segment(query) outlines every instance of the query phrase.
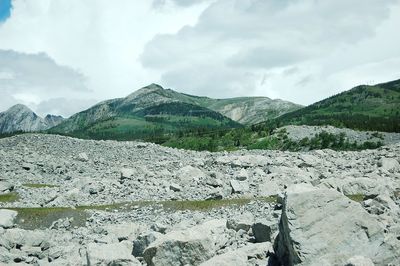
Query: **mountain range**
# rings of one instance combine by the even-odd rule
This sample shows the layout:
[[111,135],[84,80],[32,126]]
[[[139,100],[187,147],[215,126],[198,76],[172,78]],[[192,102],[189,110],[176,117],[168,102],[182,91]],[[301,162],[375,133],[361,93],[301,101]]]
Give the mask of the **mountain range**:
[[400,80],[370,86],[362,85],[315,103],[306,107],[282,100],[273,100],[266,97],[242,97],[226,99],[214,99],[207,97],[201,97],[178,92],[171,89],[165,89],[156,84],[152,84],[136,91],[124,98],[111,99],[99,103],[66,119],[59,116],[48,115],[42,119],[26,106],[18,104],[0,114],[0,133],[11,133],[17,131],[41,131],[46,130],[50,133],[63,134],[84,138],[105,139],[118,139],[122,140],[139,139],[163,142],[167,138],[173,135],[178,135],[194,132],[201,134],[205,132],[233,129],[252,125],[253,130],[278,127],[286,125],[331,125],[339,127],[345,127],[362,130],[375,130],[393,132],[400,132]]
[[0,112],[0,132],[1,134],[17,132],[26,132],[41,131],[46,130],[55,126],[62,122],[64,118],[60,116],[48,115],[43,118],[39,116],[26,106],[21,104],[18,104],[13,106],[4,112]]

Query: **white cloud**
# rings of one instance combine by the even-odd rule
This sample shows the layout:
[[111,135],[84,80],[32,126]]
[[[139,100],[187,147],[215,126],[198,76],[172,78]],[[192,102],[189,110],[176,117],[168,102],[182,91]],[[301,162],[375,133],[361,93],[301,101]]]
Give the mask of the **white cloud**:
[[[98,0],[77,1],[65,0],[14,0],[11,17],[0,26],[0,77],[0,111],[21,100],[42,113],[53,112],[68,115],[78,109],[73,107],[85,108],[94,101],[124,96],[141,87],[153,82],[185,92],[216,97],[229,97],[243,95],[262,95],[307,104],[356,85],[372,81],[380,82],[400,77],[397,69],[400,56],[400,36],[397,32],[400,24],[400,0],[394,0],[328,0],[324,1],[304,0],[154,0],[140,1],[122,0],[118,1]],[[10,50],[17,51],[22,61],[16,62],[10,59]]]
[[[161,81],[171,87],[191,87],[191,92],[219,97],[238,95],[263,95],[282,98],[305,104],[308,104],[365,81],[360,74],[358,80],[345,78],[334,73],[344,70],[352,73],[352,67],[358,67],[362,64],[382,60],[400,55],[400,39],[396,29],[400,24],[400,20],[397,15],[399,11],[399,1],[358,0],[354,1],[341,0],[335,1],[306,1],[288,0],[284,1],[242,0],[231,1],[227,0],[219,0],[208,7],[200,17],[197,25],[185,27],[175,34],[160,34],[147,44],[141,58],[143,66],[163,72]],[[389,72],[384,77],[395,77],[400,74],[382,64],[383,69]],[[375,73],[368,72],[378,80],[382,81],[382,70]],[[288,69],[297,69],[296,73],[290,76],[285,75]],[[382,52],[382,46],[390,48]]]
[[[86,78],[86,85],[93,93],[90,97],[99,100],[124,96],[141,87],[159,80],[160,73],[150,70],[144,70],[137,59],[146,43],[157,33],[174,33],[185,25],[195,24],[198,17],[206,6],[206,3],[185,7],[176,6],[169,9],[154,9],[151,0],[141,1],[121,0],[117,2],[105,0],[74,1],[68,0],[38,0],[32,1],[14,0],[11,17],[0,26],[0,49],[7,50],[12,50],[29,54],[35,54],[37,59],[43,52],[59,65],[68,66],[78,73],[82,73]],[[42,85],[52,86],[52,78],[45,79],[41,76],[34,77],[33,73],[29,74],[38,81],[42,80]],[[10,100],[0,102],[0,111],[15,101]],[[66,91],[53,96],[71,98],[70,93]],[[3,74],[3,81],[11,74]],[[41,98],[43,101],[51,97]],[[78,93],[74,98],[80,98]],[[0,63],[4,60],[0,56]],[[59,87],[53,89],[60,91]],[[36,71],[32,68],[31,72]]]

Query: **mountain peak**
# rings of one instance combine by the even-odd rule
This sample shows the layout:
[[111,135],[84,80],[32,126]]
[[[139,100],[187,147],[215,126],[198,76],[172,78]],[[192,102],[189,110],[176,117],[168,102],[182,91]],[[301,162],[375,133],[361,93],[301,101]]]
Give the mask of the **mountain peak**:
[[8,109],[7,112],[15,113],[28,112],[32,112],[33,114],[33,111],[29,108],[26,106],[22,104],[17,104],[13,106]]
[[143,94],[146,94],[159,91],[164,91],[164,88],[157,84],[153,83],[140,89],[134,92],[127,97],[127,99],[132,99],[137,97]]

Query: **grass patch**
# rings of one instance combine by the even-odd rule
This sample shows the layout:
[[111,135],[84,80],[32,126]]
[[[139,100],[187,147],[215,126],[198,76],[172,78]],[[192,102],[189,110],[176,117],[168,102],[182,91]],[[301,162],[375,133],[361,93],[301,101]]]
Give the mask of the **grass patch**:
[[177,201],[137,201],[102,205],[82,206],[78,206],[74,208],[62,207],[36,208],[8,208],[18,212],[17,223],[21,228],[30,230],[40,228],[42,229],[50,227],[54,221],[67,218],[74,218],[71,225],[80,227],[84,226],[89,215],[87,210],[114,211],[114,210],[127,211],[147,206],[161,205],[164,208],[170,210],[181,210],[204,211],[216,208],[231,206],[244,206],[252,201],[257,200],[268,203],[275,203],[277,198],[275,195],[270,197],[252,198],[226,199],[218,200],[185,200]]
[[46,184],[29,183],[26,183],[21,185],[28,188],[54,188],[59,187],[58,185]]
[[366,196],[362,194],[354,194],[352,195],[346,195],[348,198],[356,202],[361,202],[365,200],[366,198]]
[[9,208],[9,209],[17,211],[18,213],[16,220],[16,222],[21,228],[31,230],[36,229],[40,229],[49,228],[53,222],[58,220],[62,218],[73,218],[71,226],[84,226],[87,218],[88,214],[82,210],[70,208],[58,207],[51,207],[49,208]]
[[0,195],[0,202],[14,202],[19,200],[19,196],[18,193],[14,192],[10,192],[12,193],[8,193]]

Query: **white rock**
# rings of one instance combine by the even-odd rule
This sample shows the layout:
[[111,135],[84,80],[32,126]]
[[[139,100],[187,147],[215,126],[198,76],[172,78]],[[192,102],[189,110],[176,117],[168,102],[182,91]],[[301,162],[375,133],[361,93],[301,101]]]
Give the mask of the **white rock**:
[[86,256],[87,256],[88,265],[113,265],[128,266],[132,265],[141,266],[141,264],[135,257],[131,255],[132,249],[132,243],[122,242],[121,243],[105,244],[90,243],[87,247],[87,252]]
[[77,157],[77,160],[84,162],[90,161],[89,160],[89,158],[87,154],[85,153],[79,153]]
[[400,169],[400,165],[398,161],[396,159],[392,158],[387,158],[383,157],[383,159],[382,157],[378,163],[378,166],[382,167],[381,168],[386,170],[390,172],[399,171]]
[[202,224],[185,230],[173,231],[166,234],[160,237],[154,242],[150,244],[148,248],[144,251],[143,256],[146,262],[150,266],[158,266],[193,265],[197,265],[209,259],[215,255],[215,251],[225,244],[224,232],[226,221],[224,220],[212,220]]
[[383,230],[377,220],[366,212],[359,204],[350,200],[345,196],[334,190],[308,188],[303,185],[289,188],[285,199],[279,229],[279,233],[274,246],[275,252],[283,265],[299,264],[304,265],[318,265],[322,262],[334,265],[342,265],[355,254],[369,258],[378,265],[384,265],[389,263],[400,264],[400,252],[385,242]]
[[245,181],[231,180],[230,183],[233,193],[243,193],[248,191],[249,189],[249,185],[247,181]]
[[14,222],[16,217],[18,214],[18,212],[16,211],[4,209],[0,209],[0,227],[6,228],[10,228],[14,226]]

